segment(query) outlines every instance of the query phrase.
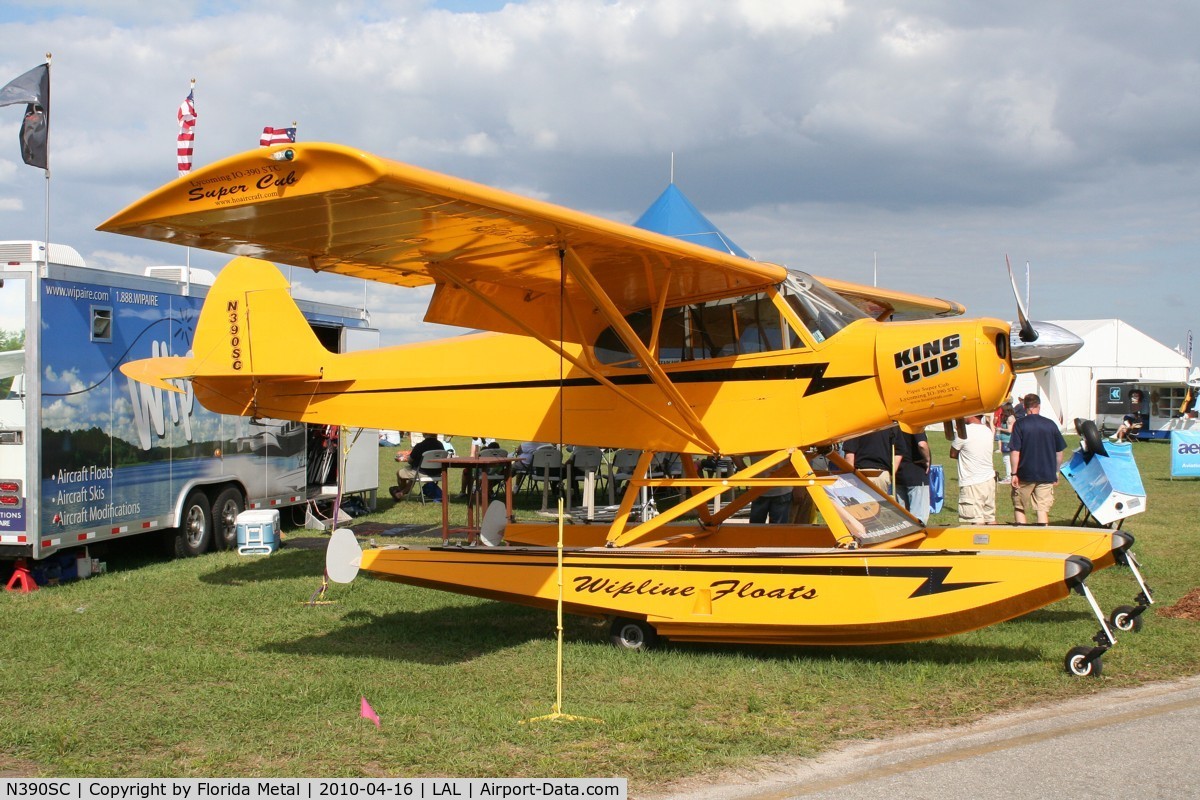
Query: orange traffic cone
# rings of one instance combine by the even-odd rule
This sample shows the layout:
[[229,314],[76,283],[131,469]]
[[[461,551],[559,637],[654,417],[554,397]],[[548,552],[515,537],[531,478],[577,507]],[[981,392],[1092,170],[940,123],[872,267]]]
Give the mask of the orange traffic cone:
[[16,591],[22,593],[27,593],[35,591],[38,587],[31,574],[26,566],[25,559],[19,557],[15,562],[12,575],[7,583],[5,587],[7,591]]

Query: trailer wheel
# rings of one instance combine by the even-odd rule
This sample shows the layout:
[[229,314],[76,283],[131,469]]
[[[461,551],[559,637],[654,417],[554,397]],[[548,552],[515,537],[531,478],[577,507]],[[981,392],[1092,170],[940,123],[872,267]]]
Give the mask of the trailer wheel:
[[237,540],[236,517],[245,509],[245,501],[240,490],[235,487],[227,487],[220,492],[212,506],[211,515],[213,529],[214,545],[219,550],[231,549],[236,547]]
[[202,490],[195,490],[188,495],[185,502],[177,542],[177,547],[180,554],[187,557],[197,556],[207,551],[212,541],[213,529],[210,505],[207,497]]

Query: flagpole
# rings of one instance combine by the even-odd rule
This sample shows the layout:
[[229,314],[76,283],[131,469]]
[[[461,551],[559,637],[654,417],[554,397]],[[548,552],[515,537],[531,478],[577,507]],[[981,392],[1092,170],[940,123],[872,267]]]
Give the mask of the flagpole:
[[[49,134],[50,126],[49,99],[47,96],[45,105],[46,123],[46,153],[44,210],[45,218],[45,247],[44,260],[45,274],[48,274],[51,242],[50,237],[50,180],[51,176],[50,167],[50,153]],[[52,54],[47,51],[46,55],[47,75],[47,88],[50,84],[50,78]],[[32,293],[36,302],[37,292]]]
[[[190,296],[191,258],[190,260],[191,246],[185,247],[185,287],[184,292],[185,296]],[[196,82],[196,78],[191,78],[189,86],[189,97],[194,97],[194,89]]]

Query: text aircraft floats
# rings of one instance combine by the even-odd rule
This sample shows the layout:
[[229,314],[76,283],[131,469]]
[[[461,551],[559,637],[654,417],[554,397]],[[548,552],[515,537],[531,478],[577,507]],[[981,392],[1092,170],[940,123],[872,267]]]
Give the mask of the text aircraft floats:
[[[174,379],[191,379],[197,400],[214,411],[354,427],[485,432],[497,438],[643,449],[642,475],[656,453],[767,455],[730,479],[701,478],[691,457],[682,458],[682,476],[634,482],[603,541],[583,543],[564,552],[565,608],[616,617],[613,635],[720,641],[871,644],[945,636],[1018,616],[1080,590],[1101,620],[1096,646],[1072,649],[1067,666],[1074,674],[1094,674],[1113,638],[1083,580],[1093,568],[1123,560],[1132,538],[1112,531],[928,530],[850,473],[815,471],[803,451],[897,423],[912,428],[991,410],[1008,398],[1015,369],[1040,369],[1068,356],[1081,343],[1060,328],[1023,319],[1019,333],[999,319],[961,319],[957,303],[810,276],[332,144],[307,144],[262,149],[231,157],[168,184],[106,221],[99,229],[239,255],[218,276],[201,313],[191,354],[124,364],[126,375],[170,390]],[[291,299],[287,282],[270,261],[405,286],[434,285],[426,321],[490,331],[372,351],[333,354],[317,343]],[[362,566],[383,578],[539,606],[549,603],[556,577],[556,549],[534,544],[479,548],[387,548],[362,554]],[[823,526],[726,526],[705,504],[732,485],[744,486],[743,504],[773,485],[807,486]],[[667,513],[629,527],[637,486],[684,486],[692,495]],[[887,519],[872,531],[846,516],[847,503]],[[700,520],[666,526],[691,510]]]

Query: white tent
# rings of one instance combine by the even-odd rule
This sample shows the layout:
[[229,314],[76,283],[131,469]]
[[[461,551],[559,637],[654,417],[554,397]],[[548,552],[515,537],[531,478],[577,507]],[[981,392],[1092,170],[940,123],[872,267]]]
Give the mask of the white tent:
[[1183,382],[1187,379],[1190,366],[1185,356],[1157,341],[1119,319],[1053,321],[1058,325],[1074,333],[1085,341],[1079,351],[1055,367],[1045,370],[1018,375],[1013,390],[1015,396],[1020,397],[1032,392],[1042,398],[1042,414],[1056,419],[1064,430],[1072,430],[1074,418],[1094,419],[1096,415],[1096,382],[1102,380],[1157,380]]

